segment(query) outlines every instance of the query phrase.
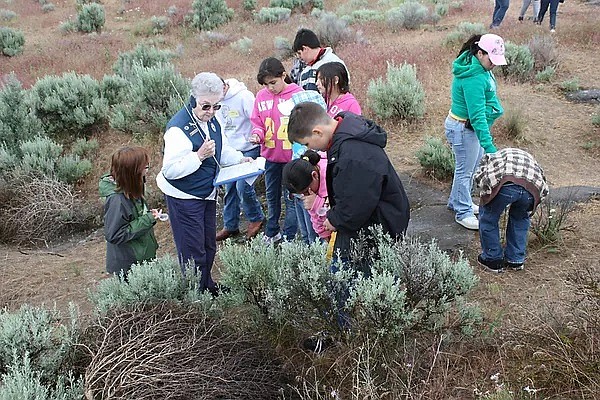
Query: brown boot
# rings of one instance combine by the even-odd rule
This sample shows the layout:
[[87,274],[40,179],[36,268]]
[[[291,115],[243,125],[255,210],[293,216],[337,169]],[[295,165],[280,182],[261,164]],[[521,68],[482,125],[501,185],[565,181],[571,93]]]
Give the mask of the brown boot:
[[251,222],[248,226],[246,237],[250,239],[256,236],[259,232],[263,224],[263,223],[262,219],[261,221]]
[[239,234],[239,230],[230,231],[226,229],[223,229],[216,234],[216,239],[217,241],[221,241],[233,236],[237,235]]

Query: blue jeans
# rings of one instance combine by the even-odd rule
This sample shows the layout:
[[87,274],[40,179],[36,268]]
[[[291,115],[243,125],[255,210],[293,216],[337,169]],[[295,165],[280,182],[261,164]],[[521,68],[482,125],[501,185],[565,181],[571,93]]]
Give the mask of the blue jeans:
[[266,161],[265,175],[266,195],[268,211],[267,223],[265,229],[265,236],[270,237],[277,235],[280,231],[279,219],[281,214],[281,198],[283,194],[285,205],[285,216],[284,221],[283,234],[288,241],[294,238],[298,228],[298,223],[296,215],[296,211],[293,200],[289,198],[289,191],[282,186],[282,173],[285,163],[278,163]]
[[470,216],[474,216],[472,205],[473,205],[471,196],[473,180],[473,176],[478,166],[480,160],[484,152],[474,131],[466,128],[464,122],[460,122],[448,117],[445,119],[445,133],[448,141],[452,148],[455,158],[455,167],[452,187],[447,206],[456,213],[456,219],[461,220]]
[[[238,181],[226,185],[226,193],[224,199],[223,217],[224,223],[224,228],[229,231],[235,231],[239,229],[240,215],[240,199],[243,210],[248,221],[253,222],[263,221],[264,217],[260,203],[257,198],[253,186],[249,185],[243,180]],[[256,148],[241,152],[246,157],[257,158],[260,154],[260,146]]]
[[[491,202],[480,207],[479,226],[480,240],[482,248],[482,259],[493,262],[503,260],[513,263],[523,263],[525,260],[528,230],[530,225],[530,213],[533,209],[534,201],[533,195],[520,185],[512,184],[505,184]],[[508,213],[508,221],[506,231],[506,245],[504,251],[500,242],[499,219],[507,206],[510,206]]]
[[507,11],[509,7],[509,0],[495,0],[495,6],[493,14],[492,25],[495,26],[499,26],[502,22]]
[[295,209],[299,228],[303,241],[308,244],[312,243],[316,240],[318,236],[314,230],[311,219],[310,215],[304,207],[302,199],[294,198]]
[[550,27],[555,29],[556,23],[556,17],[557,11],[559,4],[559,0],[541,0],[541,5],[540,12],[538,16],[538,22],[540,23],[542,22],[546,12],[550,9]]

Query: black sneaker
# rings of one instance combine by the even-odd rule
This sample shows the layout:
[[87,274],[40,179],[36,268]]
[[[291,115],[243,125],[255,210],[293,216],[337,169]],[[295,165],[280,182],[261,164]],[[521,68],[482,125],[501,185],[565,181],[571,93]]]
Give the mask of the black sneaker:
[[319,333],[304,340],[302,344],[303,348],[314,353],[319,354],[323,352],[328,348],[332,347],[334,344],[333,338],[324,332],[319,332]]
[[514,263],[507,261],[505,261],[504,266],[507,270],[508,269],[515,271],[519,271],[524,269],[523,263]]
[[483,259],[481,253],[478,257],[478,263],[485,269],[490,272],[497,273],[503,273],[504,271],[504,261],[502,260],[498,260],[494,261],[486,260]]
[[518,21],[522,22],[524,18],[522,17],[524,16],[519,16],[518,19]]

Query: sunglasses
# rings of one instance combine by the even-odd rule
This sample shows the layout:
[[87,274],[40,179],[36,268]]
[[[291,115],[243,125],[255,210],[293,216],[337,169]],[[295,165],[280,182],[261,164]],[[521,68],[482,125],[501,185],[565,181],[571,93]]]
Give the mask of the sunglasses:
[[220,104],[213,104],[215,105],[208,104],[204,104],[200,106],[202,111],[207,111],[211,109],[211,106],[214,111],[220,110],[219,109],[223,106]]

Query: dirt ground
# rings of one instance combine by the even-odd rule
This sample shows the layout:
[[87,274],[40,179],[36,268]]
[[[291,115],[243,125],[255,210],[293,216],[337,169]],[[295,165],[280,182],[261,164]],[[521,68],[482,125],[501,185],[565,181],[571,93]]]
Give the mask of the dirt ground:
[[[106,30],[100,35],[61,34],[57,24],[76,12],[70,1],[55,1],[56,11],[43,15],[36,2],[22,0],[0,5],[18,12],[20,17],[9,25],[25,31],[27,48],[23,56],[0,59],[0,76],[14,70],[27,88],[42,76],[72,70],[99,78],[108,73],[119,51],[132,49],[139,41],[152,42],[166,48],[183,48],[182,56],[174,61],[186,77],[203,70],[210,70],[245,81],[254,92],[259,88],[254,81],[255,69],[262,58],[271,55],[272,47],[258,44],[271,42],[274,35],[292,38],[297,26],[313,26],[307,16],[294,15],[288,23],[259,28],[237,15],[236,22],[223,27],[222,31],[235,38],[250,36],[255,42],[253,53],[243,60],[228,47],[209,49],[200,42],[197,35],[175,29],[160,38],[143,38],[134,34],[135,28],[152,15],[164,15],[166,8],[175,3],[183,11],[186,2],[104,0],[107,13]],[[583,88],[600,87],[597,67],[600,63],[600,34],[598,28],[598,9],[577,1],[570,1],[560,8],[557,32],[554,36],[559,47],[560,63],[556,77],[551,84],[520,83],[499,79],[499,95],[508,113],[520,112],[526,120],[525,139],[518,143],[497,137],[498,146],[520,146],[533,153],[544,168],[551,187],[578,185],[600,186],[599,163],[600,129],[591,125],[591,115],[600,113],[600,105],[575,104],[566,101],[558,86],[562,81],[576,77]],[[387,60],[415,63],[427,94],[427,113],[423,121],[407,125],[390,121],[378,121],[390,132],[388,152],[398,170],[422,178],[415,154],[426,136],[443,136],[442,124],[449,106],[450,65],[457,50],[441,46],[444,37],[461,21],[488,23],[493,5],[492,1],[466,0],[461,11],[451,11],[436,28],[421,31],[392,33],[379,25],[369,24],[359,27],[371,44],[344,44],[336,50],[349,66],[353,81],[352,90],[370,117],[366,93],[368,81],[384,73]],[[20,248],[10,245],[0,245],[0,306],[16,310],[22,303],[56,305],[63,310],[70,301],[79,303],[84,312],[89,309],[88,293],[105,277],[104,268],[105,243],[101,229],[46,248]],[[573,295],[566,279],[572,272],[584,266],[597,264],[599,244],[597,227],[600,222],[600,202],[596,200],[580,206],[572,216],[572,229],[557,248],[531,248],[526,270],[495,276],[476,270],[482,280],[473,297],[489,307],[491,313],[501,311],[509,319],[525,319],[538,308],[558,298]],[[118,133],[108,132],[98,137],[102,150],[95,164],[94,174],[82,187],[83,193],[91,198],[95,196],[97,178],[107,169],[109,156],[114,149],[134,140]],[[516,22],[520,4],[514,1],[498,34],[517,43],[524,43],[535,34],[548,34],[548,27]],[[160,244],[159,254],[174,253],[173,244],[168,224],[160,223],[155,227]],[[160,143],[143,143],[152,149],[153,160],[150,172],[156,174],[160,167]],[[448,192],[449,183],[428,181],[433,186]],[[477,254],[477,239],[475,234],[468,254]],[[230,7],[240,8],[240,0],[228,2]],[[334,1],[325,5],[332,8],[343,2]],[[116,12],[125,5],[124,14]]]

